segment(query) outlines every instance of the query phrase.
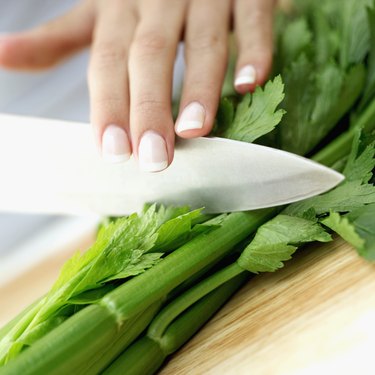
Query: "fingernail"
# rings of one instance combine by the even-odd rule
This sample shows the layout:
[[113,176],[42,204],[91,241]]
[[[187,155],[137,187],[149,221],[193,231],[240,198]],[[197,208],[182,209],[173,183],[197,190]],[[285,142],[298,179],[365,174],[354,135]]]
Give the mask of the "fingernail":
[[144,133],[140,141],[138,151],[139,163],[141,170],[148,172],[156,172],[160,171],[164,169],[168,166],[168,155],[167,150],[166,143],[163,137],[158,133],[154,131],[150,130]]
[[102,137],[102,155],[103,159],[109,162],[114,163],[118,163],[126,161],[130,158],[131,153],[130,148],[128,137],[126,131],[120,127],[116,125],[108,125],[105,130]]
[[204,124],[205,116],[205,109],[199,102],[193,102],[186,106],[181,115],[176,125],[176,132],[180,133],[184,131],[198,129],[202,129]]
[[246,84],[254,84],[256,80],[256,72],[255,68],[251,65],[247,65],[240,69],[235,79],[234,86],[238,86]]

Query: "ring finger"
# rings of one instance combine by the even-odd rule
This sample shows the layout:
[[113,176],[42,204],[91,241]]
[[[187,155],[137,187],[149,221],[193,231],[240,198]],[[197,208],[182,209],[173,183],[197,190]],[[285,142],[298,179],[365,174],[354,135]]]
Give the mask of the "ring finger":
[[234,20],[237,43],[239,52],[237,61],[236,72],[236,76],[234,84],[237,92],[244,94],[255,89],[256,85],[260,85],[265,82],[271,69],[273,40],[272,33],[273,15],[273,11],[275,0],[235,0]]
[[219,100],[227,62],[227,47],[231,8],[231,0],[191,0],[187,21],[185,40],[186,42],[185,51],[186,63],[187,67],[185,77],[179,116],[175,128],[178,135],[187,138],[200,136],[208,134],[212,128]]

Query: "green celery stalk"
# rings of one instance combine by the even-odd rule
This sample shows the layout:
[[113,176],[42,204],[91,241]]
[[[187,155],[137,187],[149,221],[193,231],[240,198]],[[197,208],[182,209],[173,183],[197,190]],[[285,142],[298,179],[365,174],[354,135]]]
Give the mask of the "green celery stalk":
[[101,306],[95,305],[91,305],[70,318],[22,353],[4,367],[0,368],[0,374],[14,375],[25,374],[47,374],[52,372],[52,368],[54,374],[68,374],[83,363],[92,361],[92,354],[102,349],[112,341],[116,335],[119,328],[119,324],[115,315],[110,311]]
[[203,280],[195,286],[191,288],[168,304],[168,306],[162,310],[152,322],[148,329],[148,336],[156,341],[161,340],[168,327],[178,316],[195,303],[211,292],[225,283],[241,274],[245,274],[249,275],[248,271],[245,270],[239,266],[236,261],[228,266]]
[[162,364],[167,356],[177,350],[191,338],[217,311],[238,289],[248,279],[248,273],[242,273],[214,290],[204,298],[195,303],[175,320],[173,322],[164,333],[160,341],[150,337],[149,333],[136,341],[103,372],[103,375],[116,375],[120,374],[135,375],[139,374],[146,375],[155,373]]
[[125,349],[145,330],[160,308],[161,304],[160,302],[156,302],[145,311],[137,315],[132,319],[124,323],[120,328],[116,336],[104,349],[100,349],[97,353],[92,353],[92,359],[86,363],[82,363],[81,367],[75,369],[75,373],[82,375],[96,374],[99,373],[107,367],[109,363],[116,359],[123,350]]
[[35,308],[41,299],[41,297],[27,307],[22,311],[15,317],[0,329],[0,340],[9,332],[13,329],[13,327],[17,324],[28,314]]
[[275,209],[265,209],[256,211],[231,213],[224,220],[220,227],[207,234],[200,235],[171,254],[153,268],[135,278],[130,280],[111,292],[102,299],[101,303],[117,313],[121,319],[126,319],[143,310],[151,303],[163,298],[173,289],[200,270],[221,257],[234,247],[238,243],[252,233],[260,225],[273,215]]
[[146,311],[125,322],[121,325],[116,321],[116,317],[108,311],[97,305],[91,305],[75,315],[64,324],[58,327],[49,334],[48,345],[38,342],[27,350],[30,354],[26,356],[20,355],[17,360],[11,361],[4,367],[0,369],[0,374],[38,374],[51,373],[53,368],[53,374],[65,374],[73,369],[79,375],[98,373],[106,367],[111,362],[130,344],[142,333],[160,308],[161,303],[157,302],[149,307]]
[[159,344],[146,336],[139,339],[134,343],[111,364],[108,368],[103,371],[102,375],[116,375],[120,374],[133,375],[139,374],[146,375],[155,373],[163,363],[167,355],[162,351]]

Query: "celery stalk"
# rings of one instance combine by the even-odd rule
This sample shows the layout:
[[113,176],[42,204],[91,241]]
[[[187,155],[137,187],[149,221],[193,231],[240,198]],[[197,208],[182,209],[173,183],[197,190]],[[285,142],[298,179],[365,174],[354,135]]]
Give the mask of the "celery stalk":
[[170,324],[183,312],[202,298],[226,282],[241,274],[250,274],[239,266],[236,261],[228,266],[203,280],[199,283],[175,299],[164,308],[151,323],[148,329],[148,336],[156,340],[160,340]]
[[92,361],[92,353],[102,350],[105,346],[110,344],[118,332],[119,326],[116,316],[106,309],[97,305],[91,305],[70,318],[22,353],[8,364],[0,369],[0,374],[4,375],[35,374],[44,374],[51,373],[52,368],[54,374],[68,374],[83,363]]
[[164,361],[168,354],[176,351],[198,331],[237,290],[246,281],[248,276],[246,273],[242,273],[219,287],[198,301],[176,319],[168,328],[159,340],[150,337],[149,334],[139,339],[133,344],[115,361],[102,373],[106,375],[116,375],[125,373],[128,375],[146,375],[155,373]]
[[96,353],[92,353],[92,360],[84,363],[83,362],[81,367],[75,369],[75,373],[82,375],[96,374],[100,372],[105,368],[125,349],[144,331],[160,308],[161,302],[156,302],[145,311],[126,322],[121,326],[115,338],[105,348],[101,349]]

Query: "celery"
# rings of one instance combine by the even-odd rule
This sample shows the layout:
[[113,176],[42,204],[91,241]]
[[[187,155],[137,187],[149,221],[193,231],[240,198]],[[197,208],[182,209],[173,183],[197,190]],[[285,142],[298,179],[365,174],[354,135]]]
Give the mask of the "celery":
[[0,370],[0,374],[17,374],[22,373],[35,374],[48,373],[48,369],[54,369],[55,374],[65,374],[89,362],[93,354],[104,350],[113,343],[121,332],[121,325],[126,324],[153,304],[163,299],[174,288],[208,265],[214,262],[230,251],[235,244],[243,240],[272,215],[272,209],[251,212],[233,213],[228,215],[222,222],[220,227],[209,232],[199,235],[169,255],[162,261],[146,272],[128,281],[113,291],[109,293],[101,300],[99,305],[92,305],[81,310],[20,354]]
[[[205,298],[200,299],[176,318],[163,333],[160,337],[156,337],[149,330],[146,336],[142,337],[134,343],[115,361],[102,373],[106,375],[114,375],[124,373],[134,375],[140,374],[144,375],[153,374],[162,364],[167,356],[177,350],[197,332],[212,316],[239,287],[248,279],[248,275],[242,271],[242,274],[232,278],[205,296]],[[170,313],[170,307],[168,304],[154,320],[155,324],[158,324],[159,318]],[[184,294],[180,295],[183,299]]]

